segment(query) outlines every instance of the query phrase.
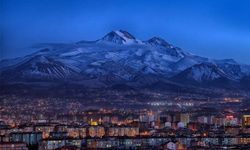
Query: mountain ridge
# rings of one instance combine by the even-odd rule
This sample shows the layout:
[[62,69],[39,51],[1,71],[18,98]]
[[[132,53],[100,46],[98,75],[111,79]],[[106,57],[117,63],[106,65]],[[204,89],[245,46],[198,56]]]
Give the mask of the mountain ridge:
[[[159,82],[170,84],[166,82],[182,84],[201,87],[205,87],[207,83],[217,82],[214,84],[210,84],[206,87],[222,87],[221,84],[225,84],[224,80],[231,84],[227,87],[239,87],[241,81],[248,80],[250,69],[249,65],[244,65],[237,63],[234,59],[215,60],[188,53],[180,48],[173,46],[163,39],[159,37],[154,37],[145,41],[141,41],[127,31],[120,30],[110,32],[100,39],[93,41],[83,41],[71,44],[43,44],[35,46],[36,52],[19,58],[0,61],[0,80],[7,84],[9,80],[16,82],[24,81],[27,82],[32,82],[36,79],[41,79],[38,81],[61,82],[72,82],[87,83],[83,85],[88,86],[88,83],[98,85],[113,86],[117,84],[121,84],[139,87],[154,85]],[[18,72],[19,76],[15,78],[15,72]],[[24,67],[24,62],[28,63]],[[219,81],[214,79],[220,78]],[[140,78],[144,78],[143,82]]]

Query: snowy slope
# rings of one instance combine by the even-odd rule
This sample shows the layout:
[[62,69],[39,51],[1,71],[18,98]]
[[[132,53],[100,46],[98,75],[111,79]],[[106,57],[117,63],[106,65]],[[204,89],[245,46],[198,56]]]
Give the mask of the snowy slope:
[[59,62],[47,57],[39,55],[32,57],[28,60],[26,60],[23,62],[10,69],[2,71],[1,74],[1,78],[6,77],[9,79],[14,80],[19,80],[17,79],[24,80],[34,80],[34,79],[38,80],[51,79],[49,80],[58,79],[63,79],[77,77],[77,73],[75,72],[70,68]]
[[186,84],[195,85],[209,86],[214,85],[212,86],[226,87],[230,85],[232,83],[237,83],[237,81],[232,78],[221,69],[215,64],[211,63],[200,63],[202,64],[197,64],[191,67],[186,69],[173,77],[172,76],[172,80],[178,82]]

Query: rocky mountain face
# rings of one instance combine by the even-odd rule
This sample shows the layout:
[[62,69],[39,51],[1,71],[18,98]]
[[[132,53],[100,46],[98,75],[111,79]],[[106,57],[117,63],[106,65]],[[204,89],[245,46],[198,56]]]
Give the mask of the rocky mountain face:
[[249,83],[250,71],[250,66],[241,64],[231,59],[219,60],[210,59],[191,54],[181,49],[170,44],[161,38],[155,37],[145,41],[141,41],[126,31],[120,30],[110,32],[100,39],[95,41],[82,41],[70,44],[40,44],[32,47],[36,52],[26,56],[13,59],[3,60],[0,63],[0,78],[1,82],[6,84],[13,83],[52,82],[62,82],[73,83],[88,87],[108,87],[118,85],[124,85],[134,87],[145,87],[158,84],[170,84],[187,86],[218,87],[241,87],[242,84],[245,87],[250,87]]

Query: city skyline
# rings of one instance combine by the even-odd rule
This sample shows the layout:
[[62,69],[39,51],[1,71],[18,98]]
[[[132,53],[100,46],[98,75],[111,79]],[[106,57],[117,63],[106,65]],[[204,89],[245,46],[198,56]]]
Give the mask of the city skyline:
[[250,19],[250,2],[246,0],[237,1],[233,0],[156,0],[152,1],[138,0],[6,0],[0,0],[0,102],[0,150],[73,150],[96,149],[136,149],[177,150],[206,149],[250,149]]

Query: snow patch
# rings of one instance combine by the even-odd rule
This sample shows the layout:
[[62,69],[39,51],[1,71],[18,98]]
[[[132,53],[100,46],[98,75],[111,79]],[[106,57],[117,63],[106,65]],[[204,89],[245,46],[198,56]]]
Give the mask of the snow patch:
[[74,56],[82,53],[83,52],[82,48],[77,48],[79,49],[74,50],[76,51],[68,52],[61,54],[61,56]]

